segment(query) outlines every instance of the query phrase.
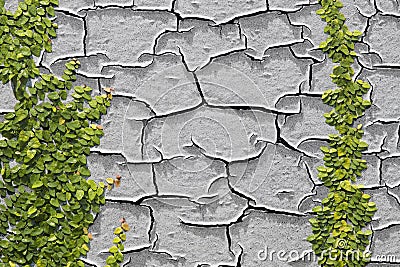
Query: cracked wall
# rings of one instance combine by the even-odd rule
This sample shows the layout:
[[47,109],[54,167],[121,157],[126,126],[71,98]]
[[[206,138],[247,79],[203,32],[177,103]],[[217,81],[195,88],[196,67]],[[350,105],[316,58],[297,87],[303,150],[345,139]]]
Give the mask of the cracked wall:
[[[42,71],[59,74],[65,62],[78,57],[82,66],[78,73],[78,83],[89,85],[99,92],[102,87],[114,87],[116,91],[108,114],[102,119],[105,135],[88,160],[93,178],[98,181],[118,174],[122,176],[122,185],[107,194],[107,203],[91,228],[94,238],[86,262],[87,266],[102,266],[112,242],[112,232],[121,217],[125,217],[134,230],[129,232],[125,247],[126,254],[124,266],[141,267],[274,266],[317,266],[314,260],[295,259],[294,250],[301,254],[312,247],[305,240],[311,231],[308,221],[311,209],[328,193],[317,177],[316,167],[323,164],[319,147],[327,144],[327,135],[335,130],[325,125],[322,114],[331,109],[320,100],[322,92],[334,86],[329,77],[333,64],[316,48],[326,37],[323,33],[324,24],[314,12],[319,8],[315,1],[293,0],[61,0],[55,18],[59,25],[58,36],[53,43],[53,53],[43,55],[39,60]],[[365,139],[370,145],[369,150],[364,153],[369,165],[359,182],[364,184],[379,208],[371,225],[373,232],[372,244],[373,262],[368,266],[400,266],[400,150],[399,138],[400,98],[399,90],[400,76],[400,4],[394,0],[343,0],[350,30],[360,29],[364,34],[361,42],[355,46],[359,57],[354,67],[358,77],[368,80],[372,85],[369,95],[373,105],[359,121],[365,125]],[[10,88],[2,88],[1,114],[10,111],[15,103]],[[265,254],[272,251],[286,251],[281,259],[275,254],[265,260]],[[398,263],[378,256],[397,256]],[[7,1],[6,5],[12,8],[16,1]]]

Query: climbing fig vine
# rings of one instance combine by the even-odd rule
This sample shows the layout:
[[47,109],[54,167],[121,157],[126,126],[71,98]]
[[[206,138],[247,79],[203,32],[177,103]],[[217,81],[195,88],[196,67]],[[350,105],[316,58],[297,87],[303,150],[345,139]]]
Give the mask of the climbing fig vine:
[[364,111],[372,104],[363,98],[370,88],[370,83],[361,80],[353,81],[354,71],[351,66],[357,55],[354,50],[354,46],[362,34],[359,30],[351,32],[345,24],[346,17],[339,11],[344,5],[338,0],[318,0],[322,7],[316,12],[327,24],[324,31],[330,36],[324,41],[319,46],[335,64],[331,77],[338,89],[324,91],[322,98],[323,102],[333,107],[331,112],[324,114],[327,124],[334,126],[338,134],[329,134],[329,147],[320,147],[324,154],[324,166],[318,167],[318,176],[329,190],[328,196],[322,200],[322,204],[312,209],[316,216],[310,220],[312,227],[313,234],[308,237],[314,251],[319,258],[319,266],[338,266],[342,267],[364,266],[370,261],[370,256],[366,251],[372,231],[366,229],[367,225],[371,220],[377,209],[375,203],[370,201],[370,195],[363,193],[362,186],[354,183],[366,166],[366,161],[362,159],[362,151],[366,150],[368,146],[362,139],[363,134],[362,125],[353,126],[355,120],[363,115]]
[[102,115],[106,113],[112,97],[108,91],[103,95],[95,95],[87,85],[73,86],[72,82],[76,80],[76,72],[80,64],[76,59],[67,63],[62,77],[41,73],[35,63],[35,58],[39,57],[43,51],[51,52],[51,38],[55,38],[57,25],[51,19],[54,15],[54,6],[58,5],[58,0],[26,0],[20,3],[14,14],[4,8],[5,0],[0,0],[0,79],[4,84],[11,83],[15,97],[18,101],[13,111],[5,115],[4,121],[0,123],[0,197],[0,266],[85,266],[79,258],[87,253],[92,236],[88,231],[88,227],[93,223],[95,214],[100,211],[100,205],[105,203],[104,191],[106,185],[102,182],[97,183],[89,179],[91,173],[87,167],[87,158],[91,147],[100,144],[100,138],[103,134],[102,127],[98,123]]
[[120,263],[122,263],[124,258],[122,251],[124,251],[124,247],[123,242],[126,241],[126,232],[130,230],[130,226],[126,222],[125,218],[121,218],[120,222],[121,224],[122,225],[114,229],[114,235],[116,236],[113,240],[113,242],[114,246],[110,247],[109,251],[112,255],[108,256],[107,260],[106,261],[107,265],[104,267],[120,267]]

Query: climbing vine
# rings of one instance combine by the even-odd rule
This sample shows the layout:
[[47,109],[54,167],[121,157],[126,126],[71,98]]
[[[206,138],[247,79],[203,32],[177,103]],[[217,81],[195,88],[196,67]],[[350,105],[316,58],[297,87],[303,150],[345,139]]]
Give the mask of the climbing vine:
[[334,126],[338,134],[329,134],[329,147],[320,147],[324,154],[324,166],[318,167],[318,176],[329,190],[328,196],[322,200],[322,204],[312,209],[316,216],[310,220],[312,227],[313,234],[308,237],[314,251],[319,258],[319,266],[338,266],[342,267],[364,266],[370,261],[370,256],[366,251],[372,231],[365,229],[377,209],[375,203],[369,201],[370,195],[363,193],[362,186],[353,183],[366,167],[366,161],[362,159],[362,151],[367,150],[368,144],[361,140],[363,134],[362,125],[353,126],[355,120],[363,115],[364,111],[371,105],[370,101],[364,99],[363,95],[367,93],[370,87],[369,83],[361,80],[353,81],[354,71],[351,66],[357,55],[354,50],[355,42],[357,42],[362,34],[359,30],[351,32],[345,24],[346,17],[339,11],[344,5],[338,0],[318,0],[322,7],[316,12],[327,24],[324,31],[330,35],[325,42],[321,42],[320,47],[336,65],[331,75],[332,81],[337,85],[337,89],[324,92],[322,98],[323,102],[333,107],[331,112],[324,114],[327,124]]
[[100,205],[105,204],[105,182],[97,183],[89,179],[91,173],[87,167],[87,157],[90,153],[90,148],[100,144],[100,138],[103,134],[103,127],[98,124],[101,116],[105,114],[112,98],[111,91],[107,89],[104,95],[95,95],[87,85],[73,86],[80,63],[76,59],[67,63],[62,77],[41,73],[35,63],[35,59],[45,51],[52,52],[51,39],[55,37],[57,25],[51,20],[55,16],[54,7],[58,5],[58,0],[26,0],[20,3],[14,14],[4,8],[5,0],[0,0],[0,79],[3,84],[11,83],[15,97],[18,101],[13,111],[4,116],[4,121],[0,123],[0,163],[1,167],[0,192],[0,266],[85,266],[79,259],[89,251],[89,242],[93,235],[87,231],[93,222],[95,214],[100,211]]
[[121,218],[120,222],[121,224],[122,225],[114,229],[114,235],[116,236],[113,240],[113,242],[114,246],[110,247],[109,252],[113,254],[109,256],[108,257],[106,261],[107,265],[104,267],[120,267],[120,263],[122,263],[124,258],[122,251],[124,251],[124,247],[123,242],[126,241],[126,232],[130,230],[130,226],[126,222],[125,218]]

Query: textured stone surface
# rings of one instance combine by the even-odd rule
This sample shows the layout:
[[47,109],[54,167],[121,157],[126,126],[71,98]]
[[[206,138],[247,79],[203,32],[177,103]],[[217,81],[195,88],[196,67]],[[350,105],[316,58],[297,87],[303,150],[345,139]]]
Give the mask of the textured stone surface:
[[374,16],[371,20],[370,24],[371,24],[365,39],[365,42],[371,46],[371,50],[378,53],[382,59],[382,64],[400,64],[400,53],[397,47],[399,40],[399,34],[400,30],[399,28],[400,22],[397,17],[387,16]]
[[174,30],[176,27],[176,18],[173,14],[165,12],[135,11],[129,9],[117,8],[101,9],[88,11],[86,16],[87,30],[86,44],[88,53],[104,52],[109,57],[111,61],[120,64],[135,64],[139,58],[144,53],[151,53],[156,37],[163,32],[167,30]]
[[132,7],[134,3],[134,0],[94,0],[97,7],[98,6],[105,6],[116,5],[126,7]]
[[[275,105],[275,107],[278,111],[282,112],[293,113],[299,113],[301,108],[301,103],[300,99],[297,95],[293,94],[292,95],[288,94],[290,95],[286,95],[279,98]],[[304,85],[304,83],[300,84],[303,85]]]
[[316,47],[323,41],[326,39],[326,35],[324,33],[324,27],[325,27],[324,23],[321,23],[321,19],[317,16],[315,16],[315,11],[319,9],[319,5],[309,5],[311,6],[306,6],[296,12],[289,14],[289,18],[292,24],[297,25],[302,25],[306,26],[305,32],[306,36],[312,43]]
[[189,70],[194,70],[207,64],[211,58],[214,58],[222,54],[224,54],[241,49],[245,49],[245,42],[240,33],[239,25],[234,24],[230,24],[218,26],[211,26],[209,21],[188,19],[179,24],[179,28],[180,32],[169,32],[164,34],[158,39],[156,48],[155,49],[156,53],[161,53],[172,52],[176,54],[182,53]]
[[301,97],[301,113],[297,114],[291,115],[281,119],[281,136],[288,142],[293,145],[297,146],[303,140],[315,137],[326,138],[327,135],[334,132],[332,128],[326,124],[324,119],[323,114],[330,111],[330,107],[322,103],[319,97]]
[[386,158],[386,159],[382,161],[382,182],[386,184],[387,186],[391,187],[395,187],[400,185],[400,178],[398,174],[399,174],[400,170],[400,159],[397,157],[393,157],[389,158]]
[[[343,13],[346,13],[346,17],[350,19],[352,19],[350,15],[347,10],[353,10],[354,14],[356,14],[359,19],[361,15],[367,17],[373,16],[377,12],[376,7],[373,1],[365,0],[344,0],[342,1],[345,7],[343,10]],[[389,2],[393,0],[377,0],[376,3],[381,2]],[[359,14],[356,13],[355,10],[359,10]]]
[[206,195],[211,183],[218,178],[226,176],[225,164],[222,161],[209,159],[201,155],[187,157],[179,157],[164,161],[155,165],[155,179],[161,194],[169,194],[182,195],[192,198],[197,198],[203,195]]
[[270,10],[289,11],[293,11],[298,10],[303,6],[301,5],[309,4],[310,1],[304,0],[269,0],[268,2]]
[[[315,16],[315,11],[321,7],[318,5],[309,5],[302,8],[297,8],[299,11],[289,14],[289,18],[294,25],[303,25],[307,27],[306,33],[304,37],[309,38],[316,48],[317,46],[328,37],[324,33],[324,29],[325,25],[318,16]],[[370,2],[366,0],[358,1],[350,0],[345,1],[341,1],[344,3],[344,7],[342,10],[346,17],[346,23],[350,30],[359,30],[363,32],[367,26],[367,18],[361,15],[358,10],[362,10],[364,13],[369,14],[373,10]],[[286,7],[290,5],[284,2],[293,3],[300,1],[294,1],[288,0],[284,1],[278,0],[273,0]],[[302,1],[304,5],[304,3],[309,1]]]
[[398,86],[396,85],[400,83],[400,70],[396,69],[393,70],[389,69],[383,69],[383,70],[363,72],[363,76],[368,78],[374,88],[371,94],[371,98],[374,106],[372,109],[369,109],[367,114],[370,121],[380,120],[389,121],[400,117],[400,106],[396,104],[399,103],[400,99],[398,92]]
[[322,184],[322,182],[318,177],[318,172],[316,168],[319,166],[323,165],[323,159],[324,155],[320,149],[320,147],[324,146],[328,146],[328,142],[324,140],[313,139],[311,138],[312,139],[307,139],[301,142],[297,147],[300,151],[304,152],[307,156],[301,158],[304,164],[304,168],[308,169],[310,173],[310,177],[314,183],[315,184]]
[[308,176],[307,171],[299,166],[298,162],[301,154],[286,148],[281,145],[276,145],[270,144],[265,150],[259,158],[248,162],[233,163],[229,169],[232,176],[230,179],[232,186],[238,191],[255,200],[255,205],[277,210],[284,210],[294,212],[298,212],[298,205],[301,199],[311,192],[313,185]]
[[142,9],[153,9],[151,10],[158,9],[163,9],[168,10],[172,8],[172,5],[173,1],[171,0],[134,0],[134,3],[135,7]]
[[268,12],[260,15],[242,18],[237,21],[241,27],[243,35],[246,37],[249,51],[255,58],[260,59],[264,56],[264,53],[268,48],[292,44],[301,41],[301,27],[297,27],[290,24],[287,16],[278,12]]
[[[201,88],[208,103],[218,105],[233,105],[254,106],[263,107],[269,109],[276,109],[275,104],[282,95],[298,92],[300,84],[307,79],[307,74],[308,64],[312,63],[308,60],[295,59],[287,48],[271,49],[265,59],[261,61],[256,61],[240,52],[221,57],[212,61],[212,63],[197,73]],[[284,79],[285,83],[280,82]]]
[[183,148],[195,145],[203,149],[206,155],[229,161],[244,159],[252,157],[257,155],[265,144],[263,140],[273,142],[276,138],[276,130],[274,126],[274,115],[260,112],[244,111],[229,109],[207,108],[200,108],[192,111],[163,118],[158,118],[151,120],[144,130],[144,155],[150,159],[170,158],[186,154]]
[[261,11],[265,11],[267,8],[266,1],[262,0],[225,0],[221,1],[211,0],[213,1],[205,0],[176,0],[175,7],[176,12],[180,14],[183,17],[195,17],[204,18],[212,20],[216,23],[220,23],[229,21],[233,18],[254,13]]
[[114,178],[118,175],[120,175],[122,181],[120,187],[114,187],[114,189],[107,193],[107,197],[113,199],[119,199],[128,200],[134,202],[144,197],[156,194],[156,189],[153,181],[152,164],[137,164],[127,163],[125,158],[123,156],[115,154],[108,155],[104,154],[93,153],[88,158],[88,165],[91,172],[91,177],[97,182],[103,181],[109,177]]
[[185,266],[197,266],[204,262],[212,265],[216,265],[224,263],[232,263],[234,259],[228,248],[228,242],[225,227],[199,227],[197,228],[182,224],[180,221],[180,217],[189,212],[193,204],[184,199],[173,198],[169,199],[155,199],[143,202],[153,209],[153,214],[155,222],[154,233],[158,238],[153,245],[153,250],[159,252],[165,252],[174,258],[183,258],[187,261]]
[[398,1],[394,0],[377,0],[376,3],[378,10],[387,14],[399,15],[400,13],[400,5]]
[[17,0],[7,0],[9,1],[5,1],[5,6],[4,6],[5,8],[10,10],[14,12],[17,8],[18,6],[18,2],[21,2]]
[[[336,64],[332,63],[330,59],[326,58],[325,59],[324,61],[320,63],[316,63],[311,66],[312,70],[312,74],[310,86],[309,90],[313,93],[322,93],[325,91],[329,89],[336,89],[336,85],[331,81],[330,75],[332,71],[332,69]],[[357,72],[360,71],[360,67],[356,62],[353,66],[355,73],[359,73]]]
[[73,58],[74,58],[78,59],[81,64],[79,69],[77,70],[79,74],[80,73],[89,77],[101,77],[101,73],[102,69],[109,61],[109,60],[105,54],[98,53],[98,54],[89,55],[85,56],[79,56],[67,58],[65,55],[63,59],[58,60],[54,63],[52,64],[51,68],[55,67],[56,65],[58,69],[59,67],[59,71],[63,71],[64,65],[68,62]]
[[148,267],[160,266],[167,267],[180,267],[185,266],[186,262],[185,258],[179,258],[175,259],[166,253],[161,253],[155,252],[151,250],[143,250],[136,252],[128,253],[126,257],[126,265],[124,266],[131,267],[139,266]]
[[334,65],[329,58],[325,58],[323,62],[313,64],[311,67],[312,69],[312,76],[309,91],[315,93],[322,93],[327,90],[330,89],[336,89],[336,86],[332,81],[329,75],[331,72],[332,68]]
[[[264,266],[317,266],[307,262],[300,262],[300,265],[293,265],[297,263],[288,263],[297,257],[296,253],[290,253],[291,250],[297,251],[299,255],[311,249],[311,247],[304,238],[311,233],[311,229],[307,223],[307,218],[301,218],[270,213],[265,213],[257,211],[253,211],[240,222],[230,227],[230,231],[232,238],[232,250],[239,254],[243,250],[243,257],[241,266],[251,267]],[[278,258],[277,253],[282,250],[285,254]]]
[[320,185],[316,185],[314,189],[312,191],[312,195],[310,195],[304,198],[299,205],[299,211],[304,213],[308,213],[312,212],[312,210],[316,205],[320,205],[322,200],[326,197],[329,192],[328,188],[321,184]]
[[13,111],[14,107],[14,106],[17,102],[14,95],[11,87],[9,84],[5,85],[3,85],[0,81],[1,100],[1,104],[0,108],[2,112]]
[[141,133],[143,129],[143,122],[127,116],[128,107],[131,101],[128,97],[114,97],[112,104],[108,110],[107,115],[103,116],[101,120],[104,131],[104,136],[100,145],[99,148],[106,151],[119,153],[126,152],[130,158],[140,159],[141,143]]
[[[320,97],[323,91],[334,87],[329,76],[333,65],[317,47],[327,36],[323,31],[325,25],[315,13],[319,6],[316,0],[73,0],[60,0],[56,21],[59,25],[58,36],[53,42],[53,52],[36,59],[45,73],[62,74],[65,63],[75,57],[81,62],[76,85],[86,84],[94,89],[93,94],[98,94],[105,87],[112,87],[116,90],[108,114],[96,123],[103,125],[105,133],[100,146],[94,148],[87,162],[95,182],[121,174],[121,186],[106,193],[107,202],[90,230],[94,236],[86,266],[104,266],[113,237],[112,231],[119,223],[124,216],[132,227],[125,245],[125,267],[264,267],[277,266],[294,267],[317,266],[315,260],[294,258],[311,249],[305,238],[312,232],[308,221],[311,211],[329,192],[317,177],[317,167],[323,164],[320,146],[327,146],[327,135],[337,131],[325,124],[323,114],[332,108],[322,104]],[[359,56],[354,66],[357,77],[369,81],[373,86],[366,98],[372,100],[373,105],[357,123],[363,123],[369,148],[364,154],[368,167],[357,182],[365,185],[365,190],[377,204],[378,209],[371,226],[374,233],[371,247],[374,262],[369,265],[373,267],[400,266],[399,235],[400,209],[399,92],[399,2],[394,0],[342,0],[349,29],[363,31],[363,38],[354,48]],[[1,85],[0,122],[16,103],[9,85]],[[15,9],[18,0],[6,1],[6,7]],[[279,260],[278,253],[281,249],[284,253]]]
[[52,41],[53,49],[53,53],[45,54],[42,63],[43,65],[48,66],[56,60],[65,57],[67,54],[69,58],[70,57],[83,56],[85,52],[84,49],[84,37],[85,33],[84,24],[84,20],[81,18],[70,16],[60,12],[57,12],[55,21],[59,26],[57,30],[57,34],[58,38],[56,38]]
[[65,10],[76,14],[80,11],[84,9],[86,9],[93,8],[94,6],[95,1],[93,0],[69,0],[67,1],[59,1],[59,7],[61,10]]
[[181,219],[185,222],[188,223],[204,225],[222,224],[227,225],[236,222],[247,208],[247,200],[236,194],[231,192],[228,178],[223,177],[217,179],[211,183],[207,191],[207,193],[197,200],[199,204],[187,214],[182,215]]
[[374,220],[372,224],[373,229],[381,229],[385,228],[394,224],[399,224],[400,220],[400,208],[399,203],[393,195],[389,195],[386,188],[381,188],[383,189],[371,190],[372,191],[367,190],[367,193],[373,194],[373,200],[379,208],[377,212],[375,213]]
[[181,57],[170,54],[154,57],[152,63],[145,68],[136,68],[116,66],[105,67],[103,73],[108,75],[112,75],[113,79],[106,79],[101,82],[105,86],[110,86],[116,88],[116,94],[129,95],[134,97],[139,100],[143,101],[158,115],[164,115],[192,108],[200,104],[202,100],[197,89],[193,75],[186,70],[182,62]]
[[[400,260],[398,256],[400,255],[400,251],[398,246],[391,245],[391,241],[392,242],[396,242],[400,241],[400,225],[394,225],[394,226],[375,232],[373,239],[372,246],[373,255],[374,255],[378,255],[382,258],[379,260],[385,260],[387,262],[392,262],[391,266],[400,266]],[[387,240],[392,240],[388,243]],[[375,261],[380,259],[376,259],[376,256],[375,257]],[[379,266],[386,266],[384,265],[376,265]],[[398,262],[399,264],[392,264]]]
[[363,157],[367,162],[367,169],[362,172],[362,176],[357,178],[357,183],[365,185],[366,188],[371,187],[376,187],[380,185],[381,179],[380,174],[381,172],[380,167],[381,162],[380,158],[374,155],[364,155]]
[[396,154],[398,151],[398,144],[399,146],[398,139],[399,126],[398,123],[386,123],[378,122],[373,124],[365,126],[365,134],[363,138],[369,145],[367,152],[374,152],[379,153],[383,155],[392,154]]
[[[127,240],[124,244],[127,251],[132,250],[136,250],[142,248],[149,247],[151,242],[148,233],[151,226],[150,208],[124,203],[106,203],[101,209],[100,215],[96,217],[95,222],[89,229],[93,236],[93,239],[90,244],[91,249],[87,256],[88,260],[96,262],[105,261],[108,255],[108,250],[112,241],[115,236],[112,230],[119,226],[119,220],[124,217],[133,229],[127,233]],[[106,240],[111,242],[103,242]]]

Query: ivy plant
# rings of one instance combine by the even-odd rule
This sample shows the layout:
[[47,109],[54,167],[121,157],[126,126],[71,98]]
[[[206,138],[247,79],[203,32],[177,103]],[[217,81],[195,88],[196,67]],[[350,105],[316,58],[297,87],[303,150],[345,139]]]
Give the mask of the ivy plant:
[[108,256],[105,267],[121,267],[120,263],[122,263],[124,259],[124,255],[121,253],[124,251],[124,247],[123,242],[126,241],[126,232],[130,230],[130,227],[126,221],[123,217],[120,221],[121,225],[114,230],[114,235],[116,236],[113,240],[113,242],[114,246],[110,247],[109,251],[112,255]]
[[343,267],[364,266],[370,261],[370,255],[366,251],[372,231],[366,229],[377,209],[375,203],[370,201],[371,196],[362,192],[363,186],[355,184],[356,178],[361,176],[362,172],[366,167],[366,162],[362,157],[362,151],[367,150],[368,144],[361,140],[363,135],[362,125],[353,126],[356,119],[362,116],[365,110],[372,104],[363,98],[370,88],[370,83],[361,80],[353,81],[354,71],[351,66],[357,55],[354,50],[355,44],[363,33],[359,31],[350,31],[345,24],[346,17],[339,11],[344,5],[338,0],[319,0],[319,4],[323,7],[316,12],[327,24],[323,31],[330,36],[318,46],[336,64],[330,77],[337,87],[336,89],[324,91],[322,98],[323,102],[333,107],[334,109],[324,115],[327,124],[334,126],[338,133],[329,135],[329,147],[320,147],[324,155],[324,166],[318,167],[318,176],[329,190],[328,196],[322,200],[322,204],[312,209],[316,216],[310,220],[313,234],[307,238],[319,259],[318,264],[322,266],[334,266]]
[[35,63],[35,58],[40,56],[44,51],[51,52],[51,38],[55,38],[57,25],[51,20],[54,16],[54,7],[58,5],[58,0],[26,0],[20,3],[14,14],[4,8],[5,0],[0,0],[0,79],[3,84],[11,83],[15,97],[18,101],[13,111],[4,116],[4,121],[0,123],[0,197],[0,266],[85,266],[80,258],[88,253],[91,234],[87,232],[101,206],[105,201],[104,192],[105,186],[104,182],[97,183],[89,179],[91,173],[87,167],[87,158],[91,147],[98,145],[104,129],[97,123],[106,112],[112,97],[109,91],[102,95],[95,95],[90,87],[85,85],[73,86],[80,63],[76,59],[67,63],[62,77],[41,73]]

